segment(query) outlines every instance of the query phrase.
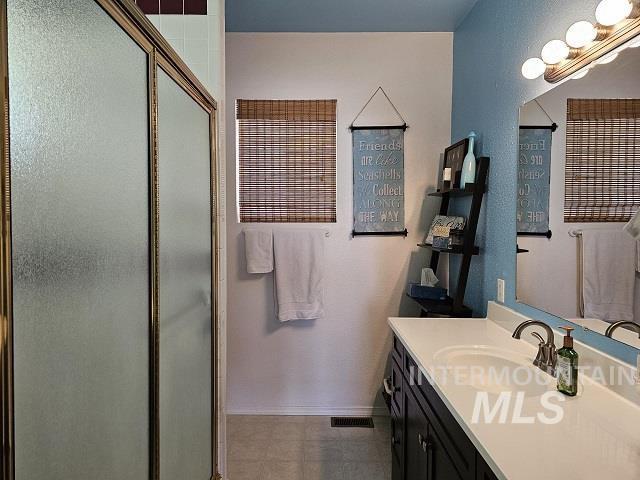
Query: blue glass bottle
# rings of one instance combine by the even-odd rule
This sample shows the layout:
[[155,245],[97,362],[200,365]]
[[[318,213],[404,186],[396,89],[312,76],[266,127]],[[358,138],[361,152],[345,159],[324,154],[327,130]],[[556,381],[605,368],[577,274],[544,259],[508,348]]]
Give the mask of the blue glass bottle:
[[476,135],[473,131],[468,135],[469,141],[469,148],[464,160],[461,174],[460,187],[462,189],[464,189],[466,184],[472,184],[475,182],[476,172],[476,160],[473,152]]

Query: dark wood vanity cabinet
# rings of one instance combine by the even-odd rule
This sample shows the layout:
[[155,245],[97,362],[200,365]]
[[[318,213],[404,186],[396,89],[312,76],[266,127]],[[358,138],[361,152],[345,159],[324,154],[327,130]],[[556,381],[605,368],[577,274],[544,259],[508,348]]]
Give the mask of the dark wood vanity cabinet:
[[420,377],[415,362],[394,336],[392,376],[387,381],[394,390],[391,403],[391,416],[392,480],[498,480],[428,381]]

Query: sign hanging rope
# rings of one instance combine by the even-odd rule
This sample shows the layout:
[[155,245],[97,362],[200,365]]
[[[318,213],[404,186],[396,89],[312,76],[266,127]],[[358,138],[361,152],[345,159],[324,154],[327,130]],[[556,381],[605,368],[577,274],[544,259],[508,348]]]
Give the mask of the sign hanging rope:
[[[408,127],[406,122],[387,94],[380,85],[374,92],[362,108],[355,117],[351,123],[349,128],[351,131],[355,130],[370,129],[374,128],[383,129],[401,129],[405,132]],[[371,126],[356,126],[354,125],[356,121],[365,110],[370,103],[379,92],[382,92],[385,97],[387,101],[391,106],[397,115],[402,121],[402,125],[393,125]]]

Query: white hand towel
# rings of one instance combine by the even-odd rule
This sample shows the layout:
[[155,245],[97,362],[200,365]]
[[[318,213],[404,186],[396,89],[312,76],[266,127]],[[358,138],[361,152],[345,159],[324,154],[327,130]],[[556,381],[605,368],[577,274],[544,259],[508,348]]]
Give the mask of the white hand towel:
[[313,231],[303,230],[287,230],[283,231],[275,230],[274,235],[275,283],[276,307],[277,317],[281,322],[293,320],[322,318],[324,313],[323,304],[324,252],[324,232],[317,230]]
[[268,273],[273,271],[273,235],[271,230],[248,229],[244,230],[245,242],[245,249],[247,265],[247,272],[251,274]]
[[635,279],[636,242],[625,233],[621,231],[611,231],[583,230],[583,285],[584,317],[589,318],[596,318],[611,322],[623,320],[634,321],[634,301]]

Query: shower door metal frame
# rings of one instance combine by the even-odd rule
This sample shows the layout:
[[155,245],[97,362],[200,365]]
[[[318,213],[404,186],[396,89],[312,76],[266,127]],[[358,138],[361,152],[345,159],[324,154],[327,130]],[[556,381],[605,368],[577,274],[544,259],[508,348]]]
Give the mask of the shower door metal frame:
[[[211,415],[212,465],[211,480],[221,479],[218,469],[218,429],[219,413],[218,390],[218,305],[219,243],[217,171],[217,104],[215,100],[169,44],[132,0],[93,0],[147,53],[148,63],[149,184],[149,231],[150,291],[149,324],[150,351],[149,392],[149,466],[150,480],[159,480],[160,441],[159,382],[159,267],[158,229],[159,207],[158,176],[158,117],[157,72],[160,67],[195,101],[210,115],[210,155],[211,271],[212,300],[211,305],[211,387]],[[7,0],[0,0],[0,87],[2,94],[2,115],[0,119],[0,406],[0,428],[2,436],[2,458],[0,462],[0,480],[15,480],[13,358],[12,271],[11,256],[12,248],[11,225],[11,171],[9,145],[9,109],[7,17]]]

